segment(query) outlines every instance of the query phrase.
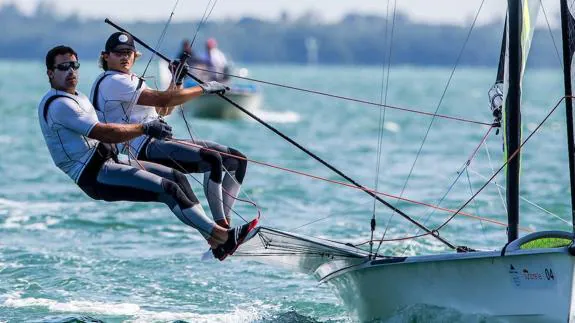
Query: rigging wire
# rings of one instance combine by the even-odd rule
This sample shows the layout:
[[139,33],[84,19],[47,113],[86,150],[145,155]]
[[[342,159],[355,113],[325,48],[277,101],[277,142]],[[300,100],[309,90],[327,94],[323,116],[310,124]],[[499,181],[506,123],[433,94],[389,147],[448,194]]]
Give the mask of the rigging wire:
[[[567,98],[574,98],[571,96],[563,96],[555,105],[546,116],[528,136],[514,152],[509,157],[503,164],[479,189],[475,194],[464,203],[461,207],[441,224],[430,232],[420,234],[408,237],[404,237],[395,239],[379,239],[380,245],[384,242],[397,241],[409,240],[428,236],[434,233],[436,234],[450,222],[482,192],[493,180],[507,165],[521,150],[538,131],[556,110],[563,101]],[[521,229],[519,230],[533,232],[533,230],[527,229]],[[376,255],[377,256],[379,250],[377,250]],[[364,244],[369,242],[369,241],[362,243]]]
[[[449,213],[455,213],[456,211],[430,204],[417,201],[403,197],[400,197],[366,188],[360,188],[352,184],[344,182],[329,179],[307,173],[294,170],[271,164],[247,158],[237,156],[225,153],[219,152],[220,154],[234,158],[244,160],[256,164],[295,174],[326,182],[333,184],[351,188],[358,190],[371,192],[371,193],[399,200],[413,204],[419,205],[442,211]],[[496,221],[463,212],[458,213],[469,218],[480,219],[483,221],[504,226],[507,224]],[[203,147],[186,141],[174,139],[169,139],[184,145],[188,145],[194,147]],[[318,221],[314,220],[315,221],[302,225],[302,227]],[[216,152],[217,151],[206,148],[208,150]]]
[[[463,45],[459,53],[453,68],[451,72],[434,114],[437,114],[443,102],[443,101],[459,63],[468,42],[473,31],[484,4],[486,0],[482,0],[480,5],[475,16]],[[409,180],[414,170],[416,164],[422,151],[432,127],[436,117],[434,116],[431,120],[428,127],[425,135],[420,146],[414,161],[412,165],[406,180],[401,191],[400,196],[403,196],[404,192],[407,187]],[[388,221],[385,228],[382,239],[384,238],[393,219],[395,212],[393,212]],[[378,252],[381,246],[381,242],[377,249],[376,253]]]
[[462,211],[478,194],[482,192],[485,187],[490,184],[493,180],[507,165],[510,161],[514,159],[516,155],[520,152],[523,147],[538,131],[541,127],[549,118],[556,110],[559,106],[568,96],[563,96],[551,110],[546,116],[521,144],[497,171],[488,180],[475,194],[458,209],[456,213],[449,217],[445,222],[435,229],[437,231],[441,230],[444,227],[456,216],[458,212]]
[[[176,0],[172,10],[168,19],[159,38],[155,48],[157,52],[160,47],[167,33],[168,28],[171,23],[172,20],[179,2],[179,0]],[[153,51],[144,70],[141,77],[143,78],[145,75],[155,55]]]
[[[258,218],[261,214],[261,210],[257,204],[255,202],[243,200],[238,198],[237,200],[251,204],[254,208],[256,208],[258,214]],[[185,172],[186,172],[186,170],[184,166],[180,163],[174,159],[170,158],[173,163],[179,168]],[[243,216],[231,208],[230,209],[230,210],[246,223],[248,222]],[[170,156],[158,146],[157,148],[164,154],[167,156]],[[201,185],[203,184],[198,180],[198,179],[193,176],[192,177],[192,178]],[[226,203],[222,200],[219,201],[223,204],[225,204]],[[182,143],[181,142],[181,141],[172,140],[178,142]],[[216,152],[218,151],[213,150]],[[229,208],[229,205],[225,205],[228,206]],[[204,146],[199,146],[202,147]]]
[[[192,129],[188,128],[190,132],[190,135],[192,143],[190,145],[193,147],[199,148],[216,153],[220,155],[229,157],[240,160],[250,161],[246,158],[241,158],[238,156],[212,149],[208,146],[203,141],[197,142],[193,138],[196,133]],[[234,200],[249,204],[256,208],[258,212],[258,217],[263,218],[261,209],[248,192],[244,190],[242,194],[248,198],[246,200],[236,197],[232,195],[222,187],[222,193],[234,199]],[[223,164],[222,169],[237,185],[241,185],[230,171],[229,172]],[[247,223],[249,221],[245,219],[229,205],[224,201],[220,199],[223,205],[228,207],[237,215],[243,220]],[[194,177],[194,180],[200,184],[202,184],[199,180]],[[173,140],[179,143],[184,143],[187,141],[180,141]],[[182,166],[178,166],[181,168],[185,170]]]
[[[451,184],[447,190],[441,198],[436,204],[440,206],[447,197],[461,177],[464,171],[470,166],[476,155],[479,149],[486,141],[489,135],[494,128],[495,127],[490,127],[483,137],[479,145],[475,148],[473,152],[467,160],[462,165],[457,172],[457,176]],[[427,222],[434,212],[432,212],[429,214],[424,222]]]
[[[218,0],[214,0],[213,5],[211,0],[209,0],[202,16],[198,24],[192,40],[190,45],[192,48],[202,26],[207,22],[213,11],[216,5]],[[249,194],[245,190],[241,193],[248,198],[245,200],[232,195],[222,187],[222,193],[234,199],[234,200],[250,204],[256,208],[258,212],[258,217],[262,216],[261,215],[261,210],[257,204]],[[186,117],[183,107],[180,107],[180,112],[190,138],[195,145],[197,142],[194,138],[194,133]],[[222,170],[236,183],[234,184],[240,185],[235,177],[227,170],[225,166],[222,165]],[[223,201],[223,199],[219,199],[223,204],[228,207],[245,222],[249,222],[244,218],[237,212]],[[201,148],[206,149],[208,148],[207,144],[201,145],[200,143]],[[199,182],[199,180],[194,177],[195,181]],[[223,153],[215,151],[221,155]]]
[[384,105],[378,103],[365,100],[338,95],[320,91],[302,88],[290,85],[282,84],[274,82],[239,76],[232,74],[213,71],[198,67],[190,67],[189,70],[194,70],[213,73],[219,75],[232,77],[249,81],[293,90],[323,96],[334,98],[366,105],[413,113],[434,117],[467,123],[486,126],[491,126],[492,123],[485,122],[467,119],[460,117],[451,116],[428,112],[407,108],[384,104]]
[[[469,168],[468,166],[465,170],[466,175],[470,193],[472,195],[474,194],[473,187],[469,174]],[[483,235],[484,240],[488,240],[487,239],[485,232],[485,228],[483,222],[484,221],[479,220],[479,222],[481,226],[481,231]],[[473,207],[476,213],[478,212],[477,200],[476,202],[474,199],[473,203]]]
[[[171,23],[177,7],[179,3],[179,0],[176,0],[169,17],[165,24],[157,42],[155,49],[152,53],[149,59],[143,72],[139,77],[141,82],[143,82],[148,69],[157,51],[160,47],[167,33],[168,28]],[[132,119],[130,117],[132,113],[133,108],[136,104],[137,92],[133,92],[131,99],[126,112],[124,112],[128,120]],[[131,142],[134,140],[129,140],[123,143],[127,145],[128,159],[130,163],[130,157],[134,155],[131,149]]]
[[554,37],[553,32],[550,25],[546,11],[542,0],[540,0],[540,5],[545,18],[548,30],[554,46],[555,51],[557,55],[558,60],[561,67],[563,68],[563,63]]
[[[543,212],[554,217],[560,221],[570,226],[571,226],[571,222],[564,219],[558,215],[548,210],[526,198],[520,195],[520,199],[524,201],[530,205]],[[475,175],[485,180],[489,178],[472,169],[468,170]],[[503,190],[505,190],[505,188],[497,183],[498,182],[492,182],[491,184],[495,185],[498,189]]]
[[[393,40],[393,32],[395,24],[396,0],[394,1],[394,12],[392,22],[389,50],[389,55],[386,57],[385,50],[385,46],[384,47],[384,54],[382,68],[382,80],[380,96],[380,104],[384,105],[387,104],[387,98],[389,86],[389,79],[391,63],[391,59]],[[376,169],[374,191],[378,191],[379,187],[380,167],[381,163],[384,127],[386,119],[386,113],[387,109],[385,107],[380,110],[379,129],[378,137]],[[376,228],[376,215],[377,201],[374,197],[373,202],[373,206],[372,217],[370,225],[370,240],[373,240],[374,232]],[[384,46],[387,42],[389,19],[389,6],[390,0],[387,0],[386,17],[385,31]],[[385,69],[385,63],[387,59],[387,79],[384,77],[386,76]],[[370,254],[371,256],[373,244],[370,244]],[[385,96],[384,93],[384,87],[385,89]]]
[[[199,22],[190,45],[192,48],[201,27],[205,22],[207,22],[208,17],[210,16],[217,3],[217,0],[215,0],[213,5],[210,10],[208,14],[207,11],[209,7],[210,9],[210,5],[212,1],[213,0],[209,0],[207,5],[205,9],[201,19],[200,22]],[[207,12],[207,16],[206,14]]]
[[433,234],[433,232],[429,233],[432,234]]
[[[169,26],[172,20],[179,2],[179,0],[176,0],[169,17],[162,31],[155,47],[152,51],[152,53],[143,73],[138,77],[143,81],[149,67],[165,38]],[[132,157],[144,171],[145,167],[137,160],[137,158],[131,150],[130,140],[127,143],[128,163]],[[130,102],[130,106],[128,110],[128,120],[131,113],[135,104],[136,93],[134,93]],[[258,212],[258,217],[260,214],[260,208],[252,201],[247,201],[236,197],[232,197],[236,200],[248,203],[254,206]],[[187,173],[186,169],[170,156],[167,157],[184,173]],[[217,0],[215,0],[214,4],[206,17],[207,8],[204,12],[204,16],[207,21],[207,18],[211,13],[217,2]],[[189,125],[182,112],[182,115],[191,138],[193,139]],[[243,220],[247,222],[241,215],[231,208],[229,209]],[[194,36],[194,41],[201,26],[201,22]],[[200,181],[193,176],[191,176],[195,181],[199,182]],[[223,189],[223,192],[231,196],[228,192]],[[224,205],[225,203],[221,198],[220,200]],[[208,8],[211,1],[210,0],[208,4]],[[225,168],[223,169],[229,174]]]
[[[489,135],[494,128],[495,127],[490,127],[481,140],[478,146],[474,150],[470,156],[463,164],[459,169],[459,171],[457,171],[457,175],[450,185],[447,190],[436,204],[436,205],[440,206],[450,193],[458,182],[461,177],[471,164],[477,154],[477,153],[480,148],[486,141]],[[434,214],[436,210],[432,210],[426,217],[423,223],[428,223],[431,218]],[[417,235],[421,230],[416,230]],[[406,251],[409,247],[411,246],[406,246]]]
[[[213,10],[217,2],[217,0],[214,3],[208,13],[208,10],[213,0],[209,0],[205,8],[201,18],[200,21],[197,26],[192,40],[189,47],[193,48],[193,45],[201,28],[201,27],[207,19]],[[186,117],[182,106],[180,109],[181,116],[185,124],[186,128],[191,140],[195,142],[194,136],[192,134],[191,128],[189,123]]]
[[[502,187],[496,183],[498,182],[494,180],[495,185],[497,185],[498,190],[498,194],[501,200],[504,209],[506,215],[508,211],[507,209],[507,205],[501,189]],[[489,165],[491,170],[491,173],[494,174],[495,170],[492,162],[491,155],[488,147],[486,142],[484,146],[488,160]],[[488,178],[483,178],[486,179]]]

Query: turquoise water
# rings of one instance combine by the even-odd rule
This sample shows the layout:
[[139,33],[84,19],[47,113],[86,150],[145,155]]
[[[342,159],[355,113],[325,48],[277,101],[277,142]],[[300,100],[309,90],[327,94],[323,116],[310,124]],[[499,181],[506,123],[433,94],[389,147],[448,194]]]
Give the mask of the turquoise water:
[[[304,322],[348,322],[353,321],[328,285],[319,285],[310,277],[234,257],[221,262],[199,260],[207,248],[198,233],[181,224],[162,204],[106,203],[91,201],[52,164],[40,132],[36,116],[37,103],[49,86],[41,62],[0,62],[0,304],[0,322],[88,322],[100,320],[107,322]],[[358,181],[370,187],[375,187],[380,109],[370,106],[265,85],[264,119]],[[360,242],[369,239],[369,224],[374,208],[373,199],[361,192],[251,163],[241,197],[253,199],[262,210],[264,225],[347,242]],[[484,126],[436,118],[404,193],[404,197],[436,205],[488,129]],[[525,147],[521,195],[569,222],[569,187],[563,109],[559,109]],[[219,121],[195,119],[190,121],[195,135],[236,147],[253,159],[337,180],[335,175],[254,121]],[[380,101],[382,78],[381,67],[350,67],[250,66],[251,77],[372,101]],[[400,195],[431,118],[399,111],[386,110],[378,191]],[[451,70],[442,68],[398,67],[391,69],[388,104],[431,112],[435,111]],[[492,120],[485,95],[494,80],[495,69],[457,69],[438,113],[487,122]],[[524,131],[527,136],[563,95],[560,68],[527,72],[524,89]],[[501,135],[489,134],[487,149],[481,148],[470,168],[469,178],[463,176],[440,206],[457,209],[486,181],[478,175],[489,176],[502,164]],[[505,242],[505,227],[457,216],[442,232],[442,236],[455,244],[488,249],[498,248]],[[390,322],[469,322],[490,320],[442,309],[415,306],[398,312]],[[464,211],[498,221],[505,221],[505,213],[497,187],[489,186]],[[569,224],[522,201],[522,226],[531,229],[569,229]],[[383,250],[412,255],[447,251],[434,240],[421,239],[411,243],[385,244]],[[444,222],[448,214],[401,201],[398,207],[432,227]],[[387,237],[400,237],[417,233],[414,227],[396,215],[391,219]],[[95,60],[84,60],[79,87],[86,94],[98,72]],[[379,204],[375,211],[378,222],[376,237],[380,237],[392,213]],[[189,137],[178,115],[169,118],[178,137]],[[247,219],[257,214],[250,205],[239,203],[235,210]],[[203,198],[199,183],[190,177],[194,190]]]

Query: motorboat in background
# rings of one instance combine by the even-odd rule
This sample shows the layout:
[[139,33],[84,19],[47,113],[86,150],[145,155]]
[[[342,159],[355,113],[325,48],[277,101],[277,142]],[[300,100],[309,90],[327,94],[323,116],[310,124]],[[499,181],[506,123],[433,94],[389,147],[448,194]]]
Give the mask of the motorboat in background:
[[[244,113],[225,100],[216,95],[203,95],[185,103],[183,107],[184,112],[189,115],[195,117],[218,119],[240,119],[246,116]],[[262,93],[260,87],[252,84],[228,82],[230,90],[225,93],[226,97],[253,113],[260,109],[262,101]],[[171,75],[168,65],[163,61],[159,61],[159,67],[160,85],[162,89],[166,89],[169,85],[171,81]],[[204,74],[209,73],[205,67],[199,66],[192,66],[189,71],[202,80],[211,79]],[[184,83],[185,88],[196,86],[198,83],[191,79],[186,79]],[[238,70],[239,76],[247,76],[248,70],[244,68]]]

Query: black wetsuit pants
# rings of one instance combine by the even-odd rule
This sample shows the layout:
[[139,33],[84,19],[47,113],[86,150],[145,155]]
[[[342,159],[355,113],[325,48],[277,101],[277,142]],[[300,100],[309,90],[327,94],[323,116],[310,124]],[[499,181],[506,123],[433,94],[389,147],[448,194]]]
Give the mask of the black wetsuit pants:
[[81,175],[78,184],[85,193],[96,200],[113,201],[160,202],[165,203],[182,222],[197,229],[204,237],[209,238],[213,229],[214,223],[205,214],[200,204],[183,173],[165,166],[143,161],[131,161],[131,165],[120,162],[115,158],[100,155],[96,152]]

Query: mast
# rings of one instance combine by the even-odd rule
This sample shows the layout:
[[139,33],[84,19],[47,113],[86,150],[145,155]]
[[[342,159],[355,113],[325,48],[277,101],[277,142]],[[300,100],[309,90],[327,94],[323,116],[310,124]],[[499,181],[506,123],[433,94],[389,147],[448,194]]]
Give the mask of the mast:
[[521,144],[521,94],[522,80],[540,5],[540,1],[534,0],[508,0],[507,35],[503,93],[504,93],[503,123],[505,156],[507,162],[506,173],[506,183],[507,189],[506,193],[508,220],[508,242],[515,241],[518,237],[519,213],[519,191],[521,156],[519,148]]
[[563,61],[564,77],[566,113],[567,139],[569,159],[570,181],[571,202],[572,222],[572,226],[575,235],[575,151],[573,123],[573,103],[571,97],[573,92],[572,81],[572,69],[571,67],[573,56],[575,52],[575,35],[572,35],[575,30],[575,20],[571,12],[566,0],[561,0],[562,40],[563,38]]
[[508,243],[518,238],[519,212],[520,151],[515,155],[512,160],[508,160],[516,152],[520,145],[521,135],[521,85],[522,63],[522,48],[521,44],[522,30],[522,0],[508,0],[508,40],[507,45],[508,60],[506,77],[508,80],[507,84],[508,88],[504,106],[505,155],[508,162],[506,170],[506,197],[508,217]]

